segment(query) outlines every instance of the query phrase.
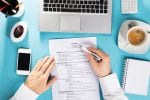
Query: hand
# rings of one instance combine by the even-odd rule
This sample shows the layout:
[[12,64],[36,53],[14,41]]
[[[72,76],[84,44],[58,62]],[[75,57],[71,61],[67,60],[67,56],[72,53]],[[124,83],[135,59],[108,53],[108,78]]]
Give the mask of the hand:
[[91,55],[87,53],[86,54],[87,57],[91,65],[93,70],[97,76],[101,78],[102,77],[104,77],[110,74],[111,73],[110,64],[110,57],[106,54],[101,51],[96,49],[97,48],[88,48],[88,50],[95,53],[101,57],[102,59],[102,61],[98,63],[96,60],[95,62],[95,60],[92,55]]
[[25,83],[25,85],[33,91],[37,93],[37,94],[41,94],[42,93],[48,89],[49,89],[50,85],[51,87],[52,85],[56,80],[57,79],[56,77],[52,77],[52,79],[48,81],[49,76],[54,67],[55,62],[54,57],[46,57],[43,59],[39,60],[35,67],[28,77]]

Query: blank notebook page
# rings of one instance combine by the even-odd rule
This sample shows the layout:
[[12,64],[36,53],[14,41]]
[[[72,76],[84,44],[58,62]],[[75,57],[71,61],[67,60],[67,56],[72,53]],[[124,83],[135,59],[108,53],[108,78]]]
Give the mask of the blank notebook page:
[[126,93],[130,93],[142,95],[147,95],[149,83],[150,67],[150,62],[146,61],[137,60],[131,59],[127,59],[125,69],[124,79],[123,84],[123,88],[125,92]]

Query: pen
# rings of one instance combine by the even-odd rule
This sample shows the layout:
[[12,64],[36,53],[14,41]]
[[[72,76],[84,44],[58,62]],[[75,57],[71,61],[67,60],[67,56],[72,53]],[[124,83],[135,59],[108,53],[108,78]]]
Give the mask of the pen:
[[101,62],[102,60],[102,58],[98,55],[95,53],[90,51],[85,47],[84,47],[81,45],[79,45],[82,51],[83,51],[92,55],[97,62]]

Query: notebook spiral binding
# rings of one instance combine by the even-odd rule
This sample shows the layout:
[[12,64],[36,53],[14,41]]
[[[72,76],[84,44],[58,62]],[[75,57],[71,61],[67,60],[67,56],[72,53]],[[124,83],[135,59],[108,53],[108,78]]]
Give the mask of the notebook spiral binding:
[[122,76],[123,74],[122,85],[121,83],[123,91],[125,91],[126,82],[128,69],[129,59],[126,59],[123,65],[124,69],[123,72]]

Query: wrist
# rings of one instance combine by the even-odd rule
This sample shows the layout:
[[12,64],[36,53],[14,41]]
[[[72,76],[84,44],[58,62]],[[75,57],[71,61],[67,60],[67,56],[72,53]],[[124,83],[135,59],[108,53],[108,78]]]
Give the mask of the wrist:
[[110,71],[109,73],[102,75],[99,76],[99,78],[102,78],[110,75],[111,73]]
[[14,98],[21,98],[26,96],[27,98],[32,100],[36,100],[36,98],[40,95],[36,93],[29,88],[24,84],[22,84],[17,91],[14,96]]
[[103,71],[100,73],[99,73],[98,77],[101,78],[108,76],[111,74],[111,70],[106,70],[108,71]]
[[24,85],[30,89],[32,90],[28,84],[29,83],[25,82]]
[[35,89],[27,83],[24,83],[24,85],[37,94],[41,94],[39,92],[38,93],[36,89]]

